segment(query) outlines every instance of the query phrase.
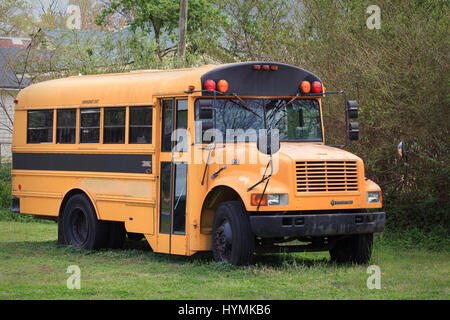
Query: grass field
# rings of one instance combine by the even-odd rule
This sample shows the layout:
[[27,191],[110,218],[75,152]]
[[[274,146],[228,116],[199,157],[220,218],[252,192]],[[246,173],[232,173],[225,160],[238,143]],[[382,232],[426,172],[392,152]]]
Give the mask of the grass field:
[[[55,223],[30,223],[7,221],[0,221],[0,299],[450,299],[450,252],[445,249],[432,251],[409,246],[405,248],[396,243],[390,243],[379,237],[376,238],[371,264],[379,266],[381,271],[381,289],[368,289],[366,283],[368,277],[367,266],[339,265],[329,262],[329,253],[301,253],[257,255],[255,266],[239,267],[214,262],[208,253],[185,257],[153,253],[145,241],[135,242],[127,240],[125,250],[104,250],[88,252],[71,246],[61,246],[56,243],[57,227]],[[66,282],[70,275],[66,271],[70,265],[78,265],[81,271],[81,289],[68,290]]]

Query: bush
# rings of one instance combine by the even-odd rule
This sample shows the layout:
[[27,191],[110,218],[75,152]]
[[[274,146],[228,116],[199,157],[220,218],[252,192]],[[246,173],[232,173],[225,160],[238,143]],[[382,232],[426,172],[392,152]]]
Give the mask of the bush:
[[34,217],[29,215],[13,214],[12,211],[12,205],[11,201],[12,197],[11,192],[11,164],[2,164],[0,168],[0,220],[9,221],[17,221],[28,222],[35,221]]
[[11,210],[11,165],[9,164],[5,164],[0,167],[0,209],[9,210]]
[[376,242],[383,246],[400,247],[402,248],[421,249],[437,251],[450,251],[450,238],[448,235],[448,231],[449,230],[439,225],[437,225],[427,229],[418,228],[418,227],[406,229],[392,229],[391,227],[387,227],[384,233],[376,238]]

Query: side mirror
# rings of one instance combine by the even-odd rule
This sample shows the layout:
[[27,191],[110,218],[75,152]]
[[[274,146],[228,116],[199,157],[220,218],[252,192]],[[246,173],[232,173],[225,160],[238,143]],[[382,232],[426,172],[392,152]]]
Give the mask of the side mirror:
[[401,141],[398,146],[397,149],[400,156],[403,160],[406,160],[407,155],[406,144],[405,142]]
[[270,134],[268,133],[258,135],[257,140],[257,147],[259,151],[265,154],[270,155],[274,154],[279,151],[280,147],[280,144],[279,135],[272,132]]
[[358,108],[357,101],[355,100],[348,100],[347,103],[347,112],[348,118],[352,119],[356,119],[358,116]]
[[349,139],[353,141],[358,140],[359,138],[359,127],[358,122],[350,122],[349,124],[348,131]]
[[212,100],[206,99],[200,99],[198,103],[199,103],[199,119],[201,120],[208,119],[212,119],[213,117],[213,113]]

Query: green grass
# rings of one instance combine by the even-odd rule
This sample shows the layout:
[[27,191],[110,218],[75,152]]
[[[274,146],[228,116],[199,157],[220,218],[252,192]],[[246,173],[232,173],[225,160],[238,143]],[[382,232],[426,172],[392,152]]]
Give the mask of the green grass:
[[[367,277],[367,266],[347,265],[337,265],[330,262],[328,253],[301,253],[257,255],[255,266],[239,267],[214,262],[208,252],[188,257],[175,256],[153,253],[145,241],[137,242],[127,241],[124,250],[84,251],[71,246],[61,246],[56,243],[57,225],[48,223],[28,223],[13,221],[0,221],[0,299],[450,299],[450,256],[448,248],[429,250],[415,246],[403,246],[401,242],[377,237],[371,263],[379,266],[381,270],[381,290],[369,290],[366,285]],[[69,265],[78,265],[81,270],[81,290],[69,290],[65,284],[69,276],[66,272]]]

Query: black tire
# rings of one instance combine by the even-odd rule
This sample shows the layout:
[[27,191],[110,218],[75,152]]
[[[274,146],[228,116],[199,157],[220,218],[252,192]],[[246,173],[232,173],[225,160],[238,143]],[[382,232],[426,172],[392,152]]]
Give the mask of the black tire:
[[367,264],[370,260],[371,255],[373,246],[373,234],[358,234],[352,235],[337,241],[333,247],[330,251],[331,260],[338,263],[346,263]]
[[216,262],[225,261],[234,265],[247,265],[251,263],[254,251],[255,243],[255,238],[251,229],[249,217],[241,202],[237,201],[225,202],[219,205],[215,213],[212,231],[212,248],[214,259]]
[[95,210],[90,201],[85,195],[78,194],[71,197],[68,201],[63,213],[63,219],[62,217],[64,237],[67,244],[71,244],[87,250],[97,249],[105,247],[108,241],[108,225],[103,221],[98,221]]
[[126,231],[123,222],[107,222],[108,226],[108,240],[106,246],[107,248],[118,249],[123,248],[124,243],[126,234]]

